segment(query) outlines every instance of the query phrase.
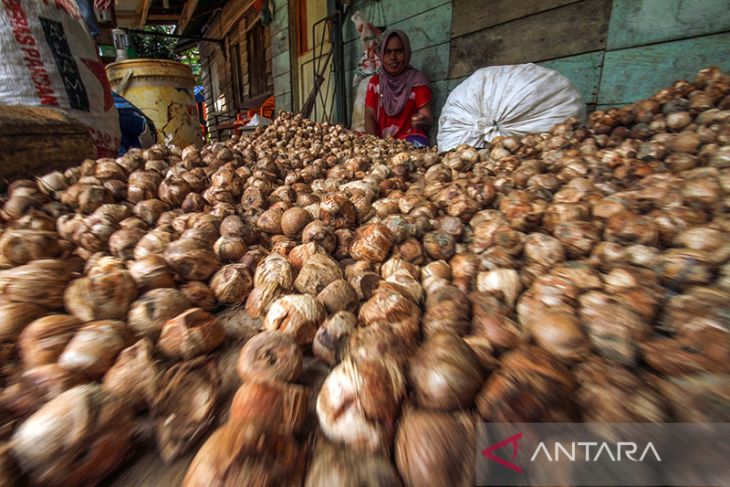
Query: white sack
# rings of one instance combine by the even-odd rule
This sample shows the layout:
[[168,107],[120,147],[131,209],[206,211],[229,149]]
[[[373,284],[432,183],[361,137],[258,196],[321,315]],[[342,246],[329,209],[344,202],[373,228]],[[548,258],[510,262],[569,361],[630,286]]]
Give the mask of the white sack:
[[356,10],[350,18],[355,25],[355,30],[359,35],[362,54],[355,71],[352,84],[356,94],[353,104],[350,129],[360,132],[365,132],[365,99],[369,80],[381,70],[381,61],[377,53],[377,48],[381,33],[379,29],[367,20],[360,11]]
[[372,76],[371,75],[360,80],[359,84],[357,85],[355,98],[353,104],[351,123],[350,129],[360,132],[365,132],[365,102],[367,91],[367,87]]
[[481,147],[497,136],[517,136],[548,131],[552,126],[570,117],[575,117],[583,121],[585,117],[585,105],[579,93],[568,79],[556,71],[530,63],[518,65],[496,66],[479,69],[455,88],[450,94],[440,116],[437,142],[439,151],[447,151],[461,144],[467,144],[474,147]]
[[3,0],[0,6],[0,104],[42,106],[57,109],[74,118],[86,126],[96,143],[98,157],[110,156],[115,158],[120,142],[119,116],[114,105],[110,86],[103,66],[98,57],[95,45],[80,15],[75,0]]
[[273,121],[270,119],[262,116],[258,114],[254,114],[248,123],[245,124],[245,127],[253,128],[270,126]]

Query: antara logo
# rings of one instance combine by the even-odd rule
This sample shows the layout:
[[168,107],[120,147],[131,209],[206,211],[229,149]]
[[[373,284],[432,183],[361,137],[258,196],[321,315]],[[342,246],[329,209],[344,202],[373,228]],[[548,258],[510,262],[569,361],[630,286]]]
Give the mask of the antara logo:
[[[652,442],[647,443],[638,459],[633,456],[639,451],[639,445],[634,442],[618,442],[615,444],[604,442],[573,442],[567,443],[568,447],[560,442],[554,442],[553,447],[553,455],[551,456],[550,451],[544,442],[540,442],[536,448],[530,460],[532,463],[541,453],[549,462],[556,462],[561,460],[561,454],[567,460],[573,462],[577,461],[592,462],[596,462],[602,459],[609,459],[613,462],[618,462],[623,460],[624,458],[635,462],[642,462],[646,458],[648,454],[652,454],[658,463],[662,461],[657,451]],[[590,453],[595,452],[594,456]]]
[[[550,462],[571,461],[596,462],[609,459],[613,462],[628,460],[635,462],[643,462],[647,456],[652,456],[658,462],[662,461],[660,456],[652,442],[648,442],[642,450],[636,442],[619,442],[615,443],[586,441],[582,442],[552,442],[552,448],[548,448],[549,442],[540,441],[530,456],[529,462],[533,462],[542,456]],[[515,463],[519,452],[519,440],[523,439],[523,433],[520,432],[492,445],[481,451],[483,456],[517,473],[523,473],[524,469]],[[512,446],[511,460],[507,460],[496,455],[495,452],[508,445]],[[636,454],[640,451],[641,453],[637,459]]]

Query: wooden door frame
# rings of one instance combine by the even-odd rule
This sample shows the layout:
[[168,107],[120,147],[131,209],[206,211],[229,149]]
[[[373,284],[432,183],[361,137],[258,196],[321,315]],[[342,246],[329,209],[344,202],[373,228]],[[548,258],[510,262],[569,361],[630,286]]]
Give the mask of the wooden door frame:
[[[288,0],[289,24],[289,41],[291,89],[292,108],[292,112],[296,113],[300,111],[302,107],[303,100],[300,100],[299,92],[302,82],[300,78],[299,51],[299,47],[297,44],[298,35],[297,10],[297,2],[303,2],[306,6],[307,0]],[[335,12],[336,2],[332,0],[316,0],[323,2],[327,16],[331,15]],[[306,94],[302,97],[306,99]],[[321,19],[316,19],[315,22]]]
[[291,104],[292,112],[296,113],[300,110],[299,95],[298,97],[300,83],[299,76],[298,60],[297,31],[296,10],[297,6],[296,4],[298,0],[288,0],[289,31],[290,74],[291,84]]

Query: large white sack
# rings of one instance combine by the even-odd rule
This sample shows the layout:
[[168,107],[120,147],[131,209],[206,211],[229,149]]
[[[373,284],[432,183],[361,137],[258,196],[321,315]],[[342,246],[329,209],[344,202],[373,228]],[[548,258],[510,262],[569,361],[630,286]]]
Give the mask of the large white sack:
[[76,2],[72,0],[3,0],[0,8],[0,104],[42,106],[57,109],[76,119],[87,127],[95,142],[98,156],[115,156],[120,143],[120,131],[118,114],[114,104],[110,86],[103,66],[98,57],[95,45],[80,15]]
[[553,125],[571,117],[576,117],[582,121],[585,117],[585,105],[579,93],[568,79],[556,71],[530,63],[518,65],[496,66],[479,69],[451,92],[440,115],[437,141],[439,151],[447,151],[461,144],[481,147],[497,136],[523,135],[548,131]]

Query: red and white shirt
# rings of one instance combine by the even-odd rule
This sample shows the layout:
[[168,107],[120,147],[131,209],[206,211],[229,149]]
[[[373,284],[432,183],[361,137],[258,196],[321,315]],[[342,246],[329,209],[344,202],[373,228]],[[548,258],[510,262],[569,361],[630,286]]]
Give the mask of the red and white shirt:
[[404,139],[411,135],[421,135],[427,138],[427,134],[423,130],[416,128],[411,125],[411,117],[421,108],[430,102],[433,96],[431,90],[428,86],[417,86],[412,88],[403,110],[397,116],[393,117],[386,114],[379,102],[381,95],[379,81],[379,75],[375,74],[370,80],[367,87],[365,106],[373,109],[376,115],[378,134],[381,138],[392,137],[398,139]]

